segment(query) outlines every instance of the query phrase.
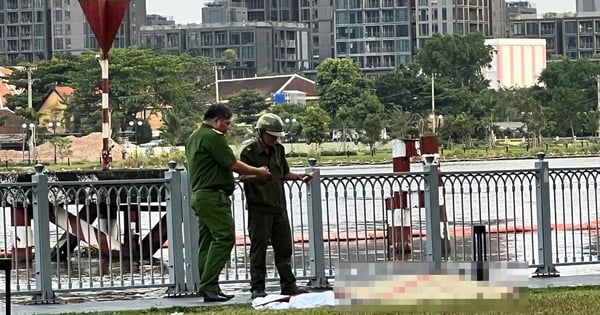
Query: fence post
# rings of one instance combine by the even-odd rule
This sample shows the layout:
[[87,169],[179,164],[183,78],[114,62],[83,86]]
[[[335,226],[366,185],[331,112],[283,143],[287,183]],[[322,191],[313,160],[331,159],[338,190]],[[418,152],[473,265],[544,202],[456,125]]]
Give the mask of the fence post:
[[549,171],[548,162],[544,161],[545,153],[540,152],[536,154],[538,159],[535,163],[536,183],[536,197],[538,234],[538,251],[539,261],[542,266],[537,268],[533,276],[536,277],[558,277],[559,273],[554,266],[552,259],[551,217],[550,196],[550,192]]
[[184,242],[186,283],[186,288],[187,292],[196,292],[199,286],[200,279],[198,267],[198,242],[199,234],[197,217],[191,207],[189,180],[188,173],[186,169],[181,172],[181,191],[182,201]]
[[324,289],[330,287],[325,274],[325,260],[324,251],[323,228],[322,210],[321,187],[321,182],[319,170],[316,166],[317,160],[313,158],[309,158],[309,168],[306,168],[306,173],[313,173],[313,179],[307,183],[307,203],[309,234],[309,250],[310,272],[310,277],[307,287],[315,289]]
[[35,252],[36,284],[36,288],[38,292],[35,297],[35,301],[42,303],[54,302],[55,296],[52,286],[52,280],[51,259],[50,254],[51,250],[50,246],[49,209],[49,204],[48,195],[49,191],[48,184],[48,176],[43,174],[44,166],[38,163],[34,168],[36,173],[32,177],[32,199],[34,230]]
[[489,281],[489,270],[486,265],[487,257],[487,240],[486,225],[472,225],[472,256],[475,263],[476,269],[476,281]]
[[440,215],[439,188],[439,171],[437,165],[433,163],[435,157],[431,156],[426,156],[426,165],[424,166],[425,178],[425,188],[424,193],[425,197],[426,219],[426,229],[427,261],[430,262],[433,269],[441,269],[442,248],[441,243],[442,242],[440,225],[441,219]]
[[10,258],[0,258],[0,270],[4,270],[5,272],[5,311],[6,315],[11,315],[11,307],[12,309],[11,300],[11,277],[12,263],[12,259]]
[[173,286],[169,288],[168,295],[185,293],[185,279],[183,253],[182,213],[181,184],[181,174],[175,170],[176,162],[170,161],[168,164],[168,169],[165,173],[166,205],[167,228],[169,263],[169,274],[170,280]]

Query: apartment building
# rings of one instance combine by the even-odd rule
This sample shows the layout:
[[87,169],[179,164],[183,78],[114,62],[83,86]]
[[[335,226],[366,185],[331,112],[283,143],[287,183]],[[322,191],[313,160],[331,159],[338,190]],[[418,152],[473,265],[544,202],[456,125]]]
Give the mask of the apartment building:
[[531,2],[527,1],[511,1],[506,3],[507,7],[507,14],[509,17],[516,17],[516,16],[524,14],[529,15],[534,14],[532,15],[537,15],[537,8]]
[[51,55],[51,51],[48,39],[49,28],[46,13],[46,5],[44,0],[4,0],[0,2],[0,57],[4,58],[7,63],[14,64],[20,56],[28,61],[47,58]]
[[508,5],[505,0],[492,0],[489,7],[490,27],[490,34],[492,38],[501,38],[508,37],[510,33],[509,30],[509,24],[510,26],[508,11]]
[[[49,58],[55,53],[60,52],[77,54],[89,49],[99,49],[94,35],[86,21],[82,10],[77,0],[1,0],[0,5],[0,56],[9,64],[15,64],[19,58],[29,61]],[[139,34],[139,26],[145,24],[146,14],[146,5],[145,0],[131,0],[130,8],[124,17],[122,25],[115,39],[115,47],[127,47],[138,44]]]
[[576,0],[576,11],[579,15],[579,13],[590,12],[600,12],[600,0]]
[[224,23],[193,24],[173,26],[144,26],[141,30],[141,46],[169,50],[176,53],[190,50],[209,58],[217,64],[221,62],[221,58],[225,50],[232,49],[236,52],[238,59],[230,68],[222,72],[223,78],[247,76],[253,76],[260,73],[292,73],[312,68],[311,44],[308,25],[300,23],[284,22],[230,22]]
[[[335,57],[350,57],[363,68],[370,68],[385,69],[408,64],[418,49],[425,46],[427,40],[435,33],[447,33],[466,34],[472,32],[479,32],[490,38],[493,34],[491,30],[495,27],[498,34],[506,33],[507,26],[506,11],[506,5],[490,5],[491,0],[353,0],[336,0],[335,17]],[[497,20],[495,24],[491,21],[494,14]]]
[[553,55],[563,55],[571,59],[584,58],[591,58],[600,53],[600,13],[594,12],[586,12],[588,13],[568,14],[563,14],[550,17],[540,17],[522,15],[511,20],[511,28],[513,33],[513,37],[530,38],[541,38],[546,39],[546,43],[548,59]]
[[299,22],[304,23],[309,25],[311,33],[312,54],[315,67],[326,59],[335,56],[335,43],[333,34],[335,29],[333,0],[299,0]]

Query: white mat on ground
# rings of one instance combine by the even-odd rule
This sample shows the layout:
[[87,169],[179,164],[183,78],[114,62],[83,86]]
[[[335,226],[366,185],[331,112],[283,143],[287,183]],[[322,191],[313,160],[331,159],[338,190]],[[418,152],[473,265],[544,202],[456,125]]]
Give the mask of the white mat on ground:
[[334,306],[335,302],[334,291],[326,291],[324,292],[307,293],[293,296],[272,294],[262,298],[255,298],[252,302],[253,308],[257,310],[289,309],[312,308],[327,306]]

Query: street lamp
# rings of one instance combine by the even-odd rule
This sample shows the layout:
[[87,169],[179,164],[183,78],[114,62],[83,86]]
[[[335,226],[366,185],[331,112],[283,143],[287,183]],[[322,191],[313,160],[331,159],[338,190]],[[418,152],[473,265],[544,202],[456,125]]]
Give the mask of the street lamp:
[[23,161],[25,158],[25,139],[26,137],[27,129],[31,130],[31,135],[29,139],[28,152],[28,164],[31,164],[31,153],[32,147],[34,151],[35,149],[35,124],[33,123],[24,123],[20,126],[23,128],[23,157]]
[[135,157],[137,161],[138,155],[137,157],[138,135],[138,127],[142,126],[143,122],[139,120],[135,121],[129,121],[129,126],[134,128],[134,140],[136,145],[135,152]]
[[[56,129],[60,127],[61,125],[62,124],[58,121],[51,121],[48,123],[48,127],[50,127],[53,131],[53,136],[56,137]],[[53,143],[54,149],[54,164],[57,164],[57,142]]]
[[291,148],[291,152],[292,154],[294,153],[293,144],[294,140],[292,136],[290,131],[292,130],[293,126],[293,124],[297,122],[296,118],[286,118],[284,122],[290,126],[287,128],[287,132],[289,135],[290,144]]

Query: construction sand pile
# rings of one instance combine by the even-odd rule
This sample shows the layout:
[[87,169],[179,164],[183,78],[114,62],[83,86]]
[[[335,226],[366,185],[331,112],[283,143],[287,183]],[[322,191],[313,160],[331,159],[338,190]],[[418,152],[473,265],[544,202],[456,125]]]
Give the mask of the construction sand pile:
[[[102,148],[102,135],[99,131],[82,137],[68,136],[64,138],[71,140],[71,145],[67,152],[58,148],[56,149],[57,155],[57,159],[59,163],[66,163],[69,158],[71,162],[90,161],[100,161]],[[34,161],[36,160],[41,163],[53,163],[55,148],[50,142],[36,146],[35,150],[31,152],[31,160]],[[24,160],[28,160],[29,156],[27,151],[5,150],[0,150],[0,161],[21,162]],[[110,145],[115,145],[112,149],[112,156],[113,160],[122,160],[123,146],[110,139]]]

